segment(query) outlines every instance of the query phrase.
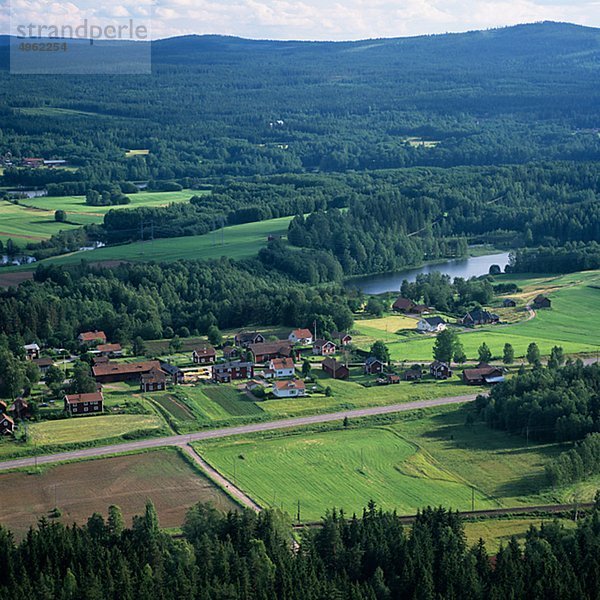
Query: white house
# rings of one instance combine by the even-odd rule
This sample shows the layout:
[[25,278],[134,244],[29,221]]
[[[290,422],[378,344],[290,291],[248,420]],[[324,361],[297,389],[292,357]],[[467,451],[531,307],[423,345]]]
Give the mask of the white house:
[[273,393],[276,398],[286,398],[304,396],[305,394],[305,386],[304,381],[296,379],[297,380],[276,381],[273,386]]
[[268,369],[264,373],[265,377],[278,379],[281,378],[293,377],[295,372],[294,361],[290,356],[285,358],[278,358],[270,360]]
[[447,328],[447,324],[444,319],[438,316],[428,317],[423,318],[418,322],[417,327],[418,332],[425,332],[432,333],[439,332]]
[[309,345],[313,343],[313,336],[309,329],[295,329],[288,335],[288,340],[294,344],[298,343],[304,345]]

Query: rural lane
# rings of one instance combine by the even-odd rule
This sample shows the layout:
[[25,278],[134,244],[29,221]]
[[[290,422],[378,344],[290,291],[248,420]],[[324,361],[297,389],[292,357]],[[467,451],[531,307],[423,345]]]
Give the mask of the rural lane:
[[342,420],[346,417],[351,418],[356,418],[404,412],[433,407],[463,403],[475,400],[477,394],[467,395],[409,402],[399,404],[357,409],[331,413],[271,421],[211,430],[200,431],[195,433],[157,438],[152,438],[130,442],[63,452],[59,453],[16,459],[0,462],[0,472],[12,469],[25,468],[65,461],[100,457],[120,453],[134,452],[154,448],[174,446],[184,446],[192,442],[227,437],[237,435],[276,430]]

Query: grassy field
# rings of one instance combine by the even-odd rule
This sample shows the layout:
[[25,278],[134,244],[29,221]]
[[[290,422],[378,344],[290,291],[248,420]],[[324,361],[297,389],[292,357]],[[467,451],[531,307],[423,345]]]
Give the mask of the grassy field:
[[78,263],[83,258],[91,262],[120,260],[129,261],[173,261],[181,259],[209,259],[224,256],[236,259],[243,258],[257,254],[260,249],[266,245],[268,234],[283,235],[287,233],[287,228],[292,216],[264,221],[226,227],[221,231],[203,235],[160,239],[104,248],[85,252],[78,252],[46,260],[45,262],[56,264]]
[[[104,207],[89,206],[85,202],[85,197],[81,196],[53,197],[44,197],[20,200],[19,206],[8,202],[0,202],[0,240],[11,238],[16,241],[31,242],[47,239],[61,230],[72,229],[88,224],[101,222],[105,213],[112,209],[123,210],[145,206],[151,207],[164,206],[174,202],[184,202],[189,200],[193,195],[207,193],[190,190],[184,190],[180,192],[141,192],[129,195],[131,203],[127,205]],[[67,212],[68,223],[57,223],[54,218],[55,211],[60,209]]]
[[[413,444],[397,435],[393,430],[384,428],[366,428],[359,431],[343,431],[289,436],[265,440],[231,440],[217,445],[199,445],[201,453],[263,506],[279,507],[291,514],[296,514],[297,500],[301,500],[301,519],[315,520],[322,516],[327,508],[342,507],[349,513],[359,512],[371,498],[381,507],[411,514],[420,506],[442,503],[451,507],[467,509],[471,502],[471,487],[441,465],[433,462]],[[477,492],[476,496],[478,505],[492,508],[497,505]]]
[[147,500],[151,499],[156,507],[162,527],[180,527],[187,511],[193,504],[201,501],[212,502],[219,510],[232,510],[237,507],[230,498],[193,468],[173,448],[148,453],[64,464],[45,469],[38,474],[16,473],[0,474],[0,523],[9,528],[20,538],[43,516],[47,516],[56,505],[62,512],[61,520],[66,524],[78,523],[83,525],[94,511],[106,515],[108,506],[112,504],[121,506],[128,527],[133,516],[142,513]]
[[153,415],[112,415],[81,417],[35,423],[28,426],[29,441],[38,446],[91,442],[97,440],[118,437],[134,431],[143,430],[159,430],[165,423],[157,416]]
[[[547,518],[522,518],[500,519],[489,519],[478,521],[467,522],[464,524],[467,543],[471,546],[477,544],[480,538],[485,541],[487,550],[490,554],[495,554],[499,549],[501,545],[505,546],[513,536],[522,543],[525,539],[526,534],[530,527],[534,526],[539,529],[543,523],[547,524],[554,521],[554,517]],[[566,528],[571,529],[576,527],[576,523],[569,519],[556,519],[560,524]]]
[[466,426],[467,408],[445,407],[424,412],[422,417],[403,417],[384,427],[369,427],[320,433],[272,434],[268,436],[251,436],[198,443],[198,450],[207,460],[264,506],[279,506],[295,516],[297,500],[302,499],[302,519],[307,520],[319,519],[329,507],[342,507],[348,512],[359,511],[372,498],[382,507],[395,509],[404,514],[411,514],[424,505],[442,505],[461,510],[471,510],[471,491],[475,490],[475,510],[497,507],[514,507],[591,500],[600,482],[599,476],[584,483],[555,490],[548,488],[544,476],[544,464],[565,448],[558,445],[526,445],[524,439],[490,429],[481,422]]
[[[471,331],[460,329],[460,338],[468,358],[476,360],[478,347],[485,341],[496,358],[501,357],[504,343],[512,343],[517,357],[524,357],[529,343],[535,341],[543,354],[548,355],[554,345],[561,345],[566,353],[593,352],[600,350],[600,337],[591,335],[590,324],[600,319],[600,272],[594,271],[555,277],[542,276],[525,278],[511,277],[501,281],[515,281],[524,291],[514,295],[521,303],[529,301],[539,293],[546,293],[552,299],[552,310],[538,310],[535,318],[527,321],[521,309],[521,320],[509,325],[500,325],[478,328]],[[434,338],[414,333],[414,325],[395,334],[393,325],[406,317],[390,317],[355,322],[355,329],[360,333],[354,338],[357,344],[366,348],[376,337],[388,342],[392,360],[410,362],[431,360]]]

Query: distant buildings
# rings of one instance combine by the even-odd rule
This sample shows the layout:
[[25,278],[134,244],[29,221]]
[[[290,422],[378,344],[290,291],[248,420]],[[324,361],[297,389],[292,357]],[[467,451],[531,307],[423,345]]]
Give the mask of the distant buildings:
[[330,376],[335,379],[345,380],[349,378],[349,369],[344,365],[333,358],[328,357],[323,360],[321,364],[322,366],[322,370]]
[[142,375],[148,373],[154,369],[160,369],[160,363],[157,361],[143,361],[145,362],[125,363],[105,363],[92,366],[92,372],[97,382],[102,383],[122,382],[139,380]]
[[192,360],[194,364],[213,364],[216,360],[216,351],[214,347],[210,346],[207,346],[195,349],[194,349],[192,353]]
[[64,410],[73,416],[77,416],[93,414],[98,414],[103,412],[103,405],[104,399],[101,391],[90,393],[65,395],[64,402]]
[[276,381],[273,385],[273,395],[278,398],[286,398],[304,396],[305,394],[305,382],[299,379],[293,379],[295,380]]
[[26,355],[26,359],[29,360],[38,359],[40,356],[40,346],[36,343],[33,343],[24,345]]
[[449,379],[452,375],[452,369],[448,363],[438,361],[434,361],[430,366],[430,373],[435,379],[442,380]]
[[214,365],[213,370],[213,380],[218,383],[226,383],[235,380],[248,379],[252,379],[254,375],[254,367],[252,362],[233,361],[235,362],[222,363]]
[[99,331],[95,331],[83,332],[78,335],[78,342],[82,345],[88,345],[107,344],[107,336],[103,331]]
[[146,373],[143,373],[140,377],[140,389],[142,393],[154,392],[159,391],[164,391],[166,388],[166,375],[160,368],[155,368]]
[[551,308],[551,300],[546,296],[540,294],[534,298],[533,303],[534,308],[538,309],[542,309]]
[[313,349],[313,354],[316,355],[327,356],[331,355],[335,353],[337,349],[335,343],[331,341],[322,339],[319,339],[314,342]]
[[502,368],[485,365],[480,365],[479,367],[472,369],[464,369],[463,374],[463,379],[464,383],[472,385],[492,384],[504,381],[504,374]]
[[446,321],[442,318],[438,316],[432,317],[427,317],[420,319],[417,325],[417,330],[424,333],[436,333],[446,329],[447,325]]
[[303,345],[309,345],[313,343],[313,336],[309,329],[295,329],[289,334],[288,339],[293,345],[297,343]]
[[365,374],[377,374],[382,373],[385,369],[385,363],[373,356],[367,359],[364,366],[364,370]]
[[466,314],[461,321],[464,326],[472,327],[477,325],[494,324],[499,323],[499,316],[486,310],[482,309],[474,309]]

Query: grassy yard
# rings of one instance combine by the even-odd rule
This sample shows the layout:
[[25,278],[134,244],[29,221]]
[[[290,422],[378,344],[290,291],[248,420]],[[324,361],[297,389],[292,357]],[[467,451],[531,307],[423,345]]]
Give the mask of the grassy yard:
[[490,429],[483,423],[465,424],[469,408],[444,407],[427,411],[421,416],[405,416],[386,426],[370,426],[319,433],[295,432],[207,441],[198,444],[199,451],[212,464],[231,478],[235,476],[237,484],[262,505],[282,507],[295,516],[297,499],[302,499],[302,516],[304,520],[317,519],[333,506],[344,508],[348,512],[359,511],[372,498],[381,506],[409,515],[424,505],[442,505],[461,510],[471,510],[471,490],[475,495],[475,510],[496,507],[512,507],[591,500],[600,481],[598,476],[583,484],[553,490],[547,487],[544,475],[544,464],[565,448],[558,445],[526,445],[524,439]]
[[[24,199],[17,205],[7,202],[0,202],[0,240],[11,238],[16,241],[31,242],[47,239],[61,230],[73,229],[88,224],[102,222],[105,213],[112,209],[123,210],[145,206],[151,207],[164,206],[174,202],[186,202],[193,196],[208,192],[184,190],[180,192],[141,192],[129,195],[131,203],[127,205],[100,207],[86,205],[84,196],[46,197]],[[67,212],[68,223],[57,223],[54,218],[55,211],[60,209]]]
[[68,525],[73,523],[84,524],[92,513],[97,512],[106,516],[108,506],[115,504],[122,508],[126,524],[130,527],[132,516],[143,513],[146,500],[151,499],[156,507],[161,526],[174,528],[182,525],[187,510],[198,501],[210,502],[217,508],[224,511],[236,509],[236,505],[228,496],[192,467],[173,449],[162,449],[146,453],[71,463],[43,469],[39,474],[30,474],[21,472],[0,474],[0,523],[9,528],[20,538],[43,516],[48,517],[50,511],[56,506],[62,511],[61,521]]
[[126,415],[109,415],[82,417],[35,423],[28,426],[28,431],[30,442],[37,446],[55,445],[90,442],[98,440],[119,437],[138,430],[157,430],[164,426],[164,422],[157,415]]

